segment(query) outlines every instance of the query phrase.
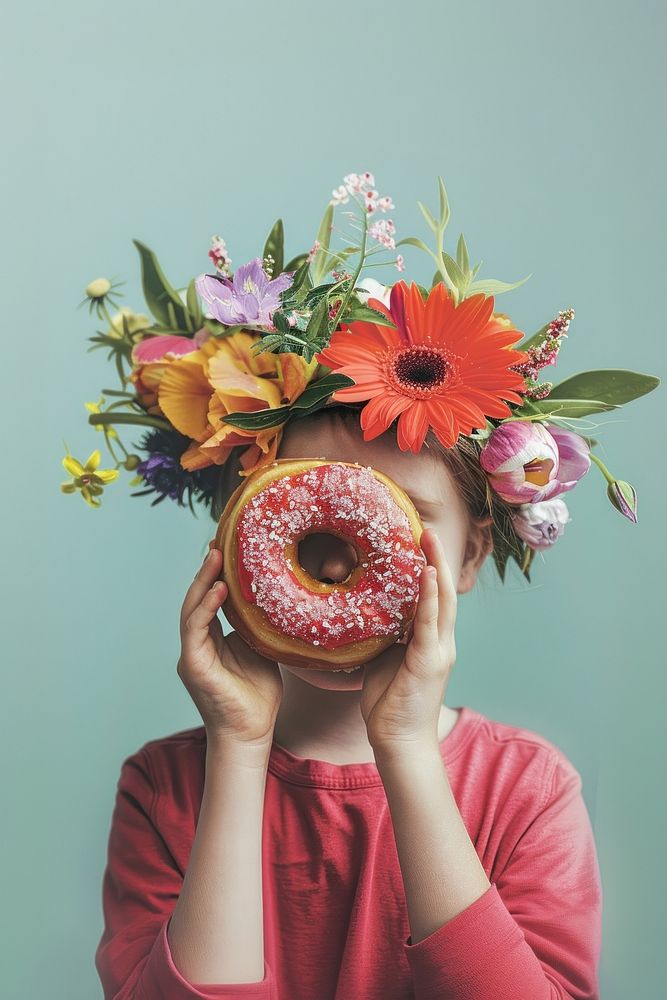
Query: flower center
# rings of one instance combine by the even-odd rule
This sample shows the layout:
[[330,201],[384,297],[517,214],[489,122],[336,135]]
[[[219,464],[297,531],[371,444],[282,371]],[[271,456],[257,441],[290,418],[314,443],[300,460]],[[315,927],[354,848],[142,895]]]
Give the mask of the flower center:
[[551,459],[538,457],[523,466],[525,479],[526,481],[539,486],[544,486],[548,484],[550,480],[551,470],[553,469],[554,463]]
[[258,292],[258,286],[251,277],[246,277],[243,283],[243,292],[253,294],[251,295],[257,296]]
[[445,383],[451,380],[455,373],[454,358],[442,349],[423,345],[406,348],[399,347],[391,350],[385,361],[385,375],[395,388],[402,394],[417,398],[422,398],[430,396],[443,387]]

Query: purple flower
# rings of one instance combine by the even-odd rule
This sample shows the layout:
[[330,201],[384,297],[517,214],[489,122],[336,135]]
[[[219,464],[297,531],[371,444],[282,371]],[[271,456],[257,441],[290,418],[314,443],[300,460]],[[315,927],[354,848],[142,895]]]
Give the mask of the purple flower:
[[271,325],[271,316],[280,304],[280,293],[289,287],[292,283],[294,272],[284,272],[272,281],[267,277],[260,258],[256,258],[236,269],[232,280],[224,276],[202,274],[195,281],[197,292],[208,306],[213,317],[224,325],[237,325],[248,323],[259,325]]
[[512,515],[513,525],[517,535],[533,549],[540,550],[548,548],[563,534],[565,526],[571,519],[567,506],[561,498],[557,497],[552,499],[531,504],[524,504]]

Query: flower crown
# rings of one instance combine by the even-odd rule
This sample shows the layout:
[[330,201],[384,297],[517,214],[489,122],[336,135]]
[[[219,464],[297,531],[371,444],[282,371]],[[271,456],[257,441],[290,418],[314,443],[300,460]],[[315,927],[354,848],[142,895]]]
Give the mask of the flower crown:
[[[396,241],[392,198],[378,194],[372,173],[349,174],[333,192],[312,247],[285,263],[283,220],[274,223],[260,256],[234,270],[224,239],[215,235],[208,255],[214,268],[177,291],[167,280],[154,253],[137,239],[144,295],[151,316],[123,307],[112,316],[120,283],[100,277],[88,284],[84,301],[109,327],[91,338],[94,350],[106,346],[115,363],[121,389],[102,389],[98,402],[86,402],[89,423],[103,433],[116,468],[100,469],[101,452],[95,449],[83,465],[67,451],[62,463],[73,479],[60,485],[64,493],[80,492],[90,506],[99,507],[104,487],[118,476],[120,467],[136,473],[128,485],[145,487],[131,496],[156,493],[152,506],[169,497],[194,512],[193,497],[218,520],[223,506],[220,467],[236,449],[242,477],[275,460],[285,425],[328,405],[364,403],[359,421],[366,441],[379,436],[395,422],[398,448],[418,453],[430,428],[444,447],[453,448],[460,436],[470,438],[486,479],[496,567],[502,582],[509,557],[515,560],[528,581],[534,552],[551,547],[571,519],[562,495],[576,485],[594,461],[606,479],[608,500],[627,518],[636,524],[637,498],[633,486],[614,477],[591,449],[598,441],[573,431],[587,415],[615,409],[659,385],[658,377],[620,369],[585,371],[556,384],[539,381],[540,370],[555,363],[575,311],[567,308],[527,339],[506,314],[494,312],[494,296],[523,284],[476,278],[480,264],[472,268],[462,232],[453,258],[443,247],[450,211],[444,181],[439,177],[439,214],[417,203],[434,238],[435,250],[413,236]],[[414,245],[431,256],[436,268],[430,288],[401,280],[390,286],[361,275],[363,270],[393,263],[400,273],[406,267],[399,246]],[[148,428],[138,447],[147,457],[126,451],[117,429],[126,423]],[[336,208],[343,214],[347,231],[333,225]],[[342,245],[333,249],[334,233]]]

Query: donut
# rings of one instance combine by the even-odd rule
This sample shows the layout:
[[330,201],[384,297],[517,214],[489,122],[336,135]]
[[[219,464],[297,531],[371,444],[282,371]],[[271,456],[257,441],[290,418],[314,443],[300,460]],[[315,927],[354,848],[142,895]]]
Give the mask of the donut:
[[[320,670],[350,669],[367,662],[403,636],[416,614],[420,575],[427,562],[419,543],[423,526],[418,513],[406,492],[388,476],[368,465],[315,458],[279,459],[255,471],[231,494],[219,519],[214,545],[223,551],[223,576],[229,592],[221,609],[231,625],[252,648],[273,661]],[[353,547],[357,563],[344,581],[323,582],[310,575],[299,562],[299,542],[315,531],[338,537]]]

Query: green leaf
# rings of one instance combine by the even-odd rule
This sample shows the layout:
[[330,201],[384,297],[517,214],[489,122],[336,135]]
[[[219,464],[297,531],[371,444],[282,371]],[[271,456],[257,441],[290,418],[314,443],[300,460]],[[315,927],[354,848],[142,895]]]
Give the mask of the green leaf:
[[202,326],[203,314],[195,284],[194,278],[188,283],[186,295],[187,306],[192,322],[192,328],[195,332]]
[[354,380],[341,374],[332,373],[310,384],[291,406],[284,406],[264,409],[250,413],[241,411],[228,414],[221,418],[225,422],[237,427],[250,430],[260,430],[279,425],[286,421],[291,417],[301,417],[310,412],[337,389],[345,386],[354,384]]
[[448,223],[450,216],[450,210],[446,191],[443,179],[439,175],[438,179],[439,185],[440,209],[440,226],[443,232]]
[[314,308],[307,325],[305,332],[306,339],[311,340],[320,339],[323,334],[328,337],[329,330],[328,325],[328,296],[324,295],[319,300]]
[[264,409],[251,412],[237,411],[227,414],[219,419],[224,422],[236,427],[249,430],[261,430],[284,423],[290,416],[290,408],[286,406],[279,407],[268,407]]
[[429,247],[422,241],[416,238],[412,237],[408,237],[402,239],[396,243],[396,247],[403,245],[411,245],[419,248],[426,251],[427,253],[431,254]]
[[457,245],[457,263],[466,276],[470,270],[468,251],[463,233],[461,233]]
[[[268,351],[275,351],[276,347],[283,344],[283,336],[276,334],[268,334],[252,345],[251,349],[253,356]],[[274,314],[274,325],[279,326],[275,322],[276,314]]]
[[487,295],[495,295],[518,287],[532,277],[532,273],[515,283],[507,283],[494,279],[487,279],[479,281],[475,281],[469,286],[468,293],[470,295],[482,292]]
[[[619,408],[616,404],[609,403],[597,400],[579,399],[552,399],[548,397],[541,400],[530,400],[532,411],[542,413],[545,419],[550,415],[565,417],[581,417],[588,414],[613,410]],[[513,412],[513,417],[522,416],[522,411],[518,409]]]
[[[143,292],[148,307],[159,322],[171,329],[181,330],[187,333],[189,329],[186,316],[186,307],[176,291],[166,278],[154,253],[144,244],[136,239],[132,239],[140,255],[141,264]],[[169,307],[173,310],[171,317]]]
[[370,322],[389,327],[395,328],[395,324],[382,313],[364,303],[356,302],[352,302],[343,319],[347,324],[357,321]]
[[360,252],[360,248],[356,246],[347,246],[333,251],[329,249],[328,261],[329,261],[328,269],[329,269],[339,266],[344,263],[346,258],[352,255]]
[[307,254],[302,263],[295,272],[291,286],[284,291],[281,295],[281,299],[284,309],[290,309],[303,300],[311,286],[310,270],[308,261]]
[[650,392],[658,386],[661,380],[654,376],[623,369],[602,369],[578,373],[553,387],[548,399],[593,399],[615,404],[621,405]]
[[448,253],[443,250],[442,255],[444,265],[450,278],[460,291],[462,291],[466,283],[466,276],[457,263]]
[[268,236],[263,249],[262,259],[265,259],[268,253],[274,258],[274,264],[272,265],[270,277],[274,278],[283,271],[284,251],[284,229],[282,219],[279,218],[272,228]]
[[320,248],[315,255],[311,267],[313,284],[317,285],[330,268],[330,258],[327,252],[330,245],[333,220],[334,208],[333,204],[329,203],[326,209],[318,230],[316,239],[320,244]]
[[299,267],[307,260],[308,254],[304,252],[293,257],[285,266],[284,270],[289,272],[298,270]]
[[354,379],[340,373],[331,373],[310,384],[291,406],[296,416],[301,415],[299,411],[310,409],[325,399],[338,389],[355,384]]
[[428,225],[434,233],[438,231],[438,223],[428,209],[422,202],[418,201],[417,203]]

